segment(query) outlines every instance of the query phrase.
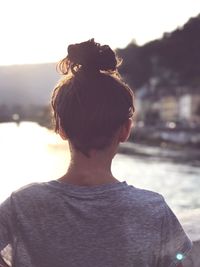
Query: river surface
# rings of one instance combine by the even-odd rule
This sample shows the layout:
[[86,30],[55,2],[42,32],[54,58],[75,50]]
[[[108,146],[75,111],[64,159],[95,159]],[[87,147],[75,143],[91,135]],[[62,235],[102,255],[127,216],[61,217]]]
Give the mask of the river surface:
[[[19,126],[14,123],[0,123],[0,130],[0,203],[13,191],[29,183],[46,181],[58,178],[66,172],[69,160],[69,155],[67,143],[62,141],[59,136],[55,134],[51,131],[34,123],[28,122],[22,122]],[[167,202],[174,212],[178,213],[182,213],[200,208],[200,168],[197,164],[193,164],[189,161],[178,161],[174,158],[170,159],[165,157],[159,157],[159,148],[153,148],[146,146],[141,147],[143,153],[117,154],[113,161],[112,170],[114,174],[120,181],[124,181],[137,187],[155,191],[161,193],[165,198]],[[140,145],[127,143],[126,145],[134,151],[140,150]],[[174,155],[172,150],[169,154]],[[157,150],[157,156],[154,155]]]

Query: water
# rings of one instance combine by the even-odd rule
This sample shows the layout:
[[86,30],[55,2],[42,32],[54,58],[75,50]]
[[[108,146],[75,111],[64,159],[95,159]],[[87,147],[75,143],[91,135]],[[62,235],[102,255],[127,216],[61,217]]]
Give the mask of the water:
[[[0,172],[0,203],[13,191],[24,185],[34,182],[47,181],[52,179],[56,179],[65,173],[69,160],[69,156],[67,144],[51,131],[34,123],[28,122],[23,122],[18,126],[14,123],[6,123],[0,124],[0,161],[1,165]],[[192,163],[171,161],[164,158],[160,159],[154,155],[155,150],[149,147],[143,147],[143,151],[147,151],[148,157],[142,156],[138,154],[133,155],[117,154],[113,162],[112,170],[115,176],[121,181],[125,180],[130,184],[142,188],[155,191],[161,193],[165,198],[170,207],[177,213],[182,213],[200,208],[200,200],[199,196],[200,190],[200,168]],[[138,145],[128,144],[131,146],[138,149]]]

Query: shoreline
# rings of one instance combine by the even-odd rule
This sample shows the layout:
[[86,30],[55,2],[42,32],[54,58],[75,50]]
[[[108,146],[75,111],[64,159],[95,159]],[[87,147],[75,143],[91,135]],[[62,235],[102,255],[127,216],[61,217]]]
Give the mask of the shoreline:
[[161,146],[142,143],[132,142],[134,141],[128,141],[128,142],[120,144],[119,148],[118,149],[118,153],[122,154],[138,156],[139,157],[154,158],[157,160],[167,160],[176,162],[180,162],[193,165],[194,166],[200,166],[200,151],[199,149],[184,147],[182,148]]

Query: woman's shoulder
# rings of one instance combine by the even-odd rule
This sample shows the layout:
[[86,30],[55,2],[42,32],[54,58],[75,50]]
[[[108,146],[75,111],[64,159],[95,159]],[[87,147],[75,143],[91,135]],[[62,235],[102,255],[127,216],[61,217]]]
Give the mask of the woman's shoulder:
[[163,204],[165,202],[164,198],[160,193],[153,191],[145,189],[135,187],[131,185],[128,185],[127,196],[129,198],[134,200],[135,201],[146,204],[149,203],[158,203]]
[[20,187],[13,192],[14,195],[17,195],[29,193],[36,190],[43,188],[44,183],[42,182],[34,182],[32,183],[26,184]]
[[167,205],[165,200],[163,196],[159,193],[149,190],[133,187],[135,186],[129,185],[126,191],[123,195],[121,200],[121,204],[122,202],[126,205],[125,206],[129,208],[130,212],[134,210],[151,217],[156,217],[160,219],[164,216],[166,207]]
[[46,191],[48,191],[47,189],[46,182],[33,182],[35,183],[30,183],[23,186],[12,192],[11,197],[13,200],[18,199],[18,200],[21,199],[25,200],[26,199],[39,198],[39,196],[44,196]]

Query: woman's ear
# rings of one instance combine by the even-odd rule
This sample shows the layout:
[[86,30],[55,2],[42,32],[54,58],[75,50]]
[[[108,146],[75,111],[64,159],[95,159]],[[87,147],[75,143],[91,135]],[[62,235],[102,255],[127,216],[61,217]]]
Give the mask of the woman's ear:
[[67,140],[67,136],[65,132],[64,131],[60,125],[58,132],[61,137],[63,140]]
[[119,138],[119,142],[123,142],[127,141],[130,135],[132,127],[133,127],[133,122],[132,118],[129,118],[121,127]]

